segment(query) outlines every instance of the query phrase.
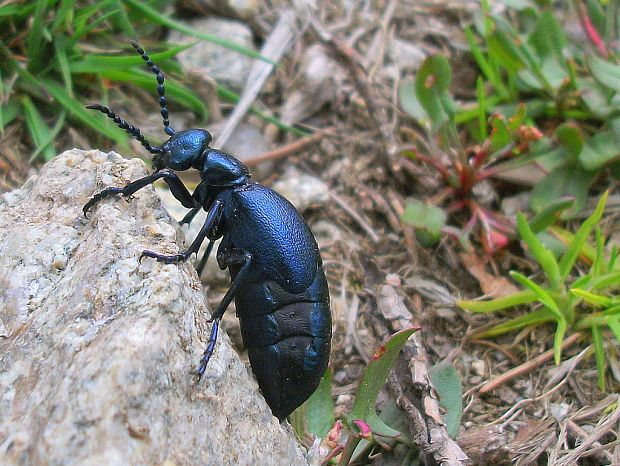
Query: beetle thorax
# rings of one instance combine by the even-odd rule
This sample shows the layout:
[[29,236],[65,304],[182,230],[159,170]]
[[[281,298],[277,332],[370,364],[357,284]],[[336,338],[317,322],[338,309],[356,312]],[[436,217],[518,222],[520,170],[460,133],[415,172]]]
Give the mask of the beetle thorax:
[[207,151],[201,173],[201,177],[210,186],[236,186],[247,182],[250,175],[248,168],[238,159],[222,151],[213,149]]

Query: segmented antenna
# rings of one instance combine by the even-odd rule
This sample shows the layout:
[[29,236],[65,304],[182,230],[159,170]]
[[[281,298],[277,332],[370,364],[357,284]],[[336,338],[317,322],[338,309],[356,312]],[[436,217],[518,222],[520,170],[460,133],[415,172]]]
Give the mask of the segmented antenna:
[[131,44],[146,63],[146,64],[156,76],[157,82],[157,90],[159,97],[159,103],[161,107],[161,112],[165,132],[170,136],[175,134],[174,128],[170,127],[169,118],[169,112],[167,107],[167,103],[165,95],[164,76],[158,66],[157,67],[137,42],[132,40]]
[[161,152],[160,147],[151,145],[142,134],[139,128],[133,126],[117,115],[108,108],[99,104],[94,104],[86,106],[87,109],[97,110],[103,113],[115,122],[117,126],[126,131],[130,135],[137,139],[143,146],[146,150],[154,154],[157,154]]

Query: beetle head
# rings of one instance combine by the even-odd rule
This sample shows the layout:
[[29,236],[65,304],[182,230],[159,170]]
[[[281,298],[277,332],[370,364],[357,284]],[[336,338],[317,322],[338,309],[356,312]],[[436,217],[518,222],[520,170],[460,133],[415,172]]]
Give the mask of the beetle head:
[[168,141],[159,146],[160,152],[156,154],[153,160],[155,169],[160,170],[164,168],[170,168],[174,170],[181,171],[191,168],[201,169],[202,167],[205,154],[209,149],[209,144],[212,140],[211,134],[207,131],[203,129],[190,129],[173,134]]

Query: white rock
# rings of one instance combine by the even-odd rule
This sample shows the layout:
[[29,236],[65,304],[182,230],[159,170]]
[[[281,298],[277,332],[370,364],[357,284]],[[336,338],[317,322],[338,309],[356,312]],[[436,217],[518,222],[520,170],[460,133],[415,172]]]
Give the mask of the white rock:
[[325,182],[315,177],[301,172],[293,166],[289,166],[278,181],[274,183],[273,188],[279,193],[289,200],[300,212],[313,205],[320,205],[326,203],[329,198],[328,187]]
[[202,381],[196,386],[190,372],[195,367],[205,346],[208,316],[204,292],[191,265],[164,265],[149,259],[137,262],[141,251],[146,248],[173,254],[179,250],[179,232],[150,187],[140,190],[130,202],[116,198],[103,200],[85,220],[81,208],[109,177],[117,187],[146,174],[144,164],[136,159],[128,161],[113,153],[72,150],[59,156],[42,168],[39,178],[30,179],[22,189],[0,196],[0,464],[126,465],[133,464],[307,464],[287,424],[282,425],[272,416],[248,370],[239,360],[226,335],[220,335],[216,350]]

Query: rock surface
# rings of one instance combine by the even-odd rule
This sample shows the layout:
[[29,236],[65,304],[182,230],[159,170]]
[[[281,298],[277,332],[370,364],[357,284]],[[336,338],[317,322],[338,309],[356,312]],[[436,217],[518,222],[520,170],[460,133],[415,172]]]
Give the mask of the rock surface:
[[111,185],[120,186],[145,174],[144,164],[136,159],[128,161],[113,153],[69,150],[45,166],[38,177],[30,179],[23,188],[0,196],[0,464],[126,465],[132,464],[307,464],[289,426],[279,424],[266,405],[251,374],[231,348],[227,336],[221,334],[214,355],[200,384],[190,374],[205,347],[208,314],[203,290],[190,264],[164,265],[149,259],[137,262],[141,251],[146,248],[168,253],[178,252],[180,235],[150,187],[140,190],[130,202],[115,198],[102,201],[86,220],[80,209],[94,192]]

